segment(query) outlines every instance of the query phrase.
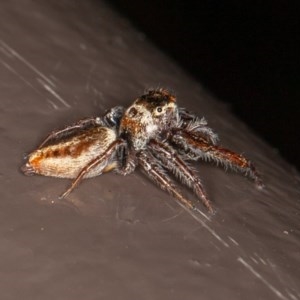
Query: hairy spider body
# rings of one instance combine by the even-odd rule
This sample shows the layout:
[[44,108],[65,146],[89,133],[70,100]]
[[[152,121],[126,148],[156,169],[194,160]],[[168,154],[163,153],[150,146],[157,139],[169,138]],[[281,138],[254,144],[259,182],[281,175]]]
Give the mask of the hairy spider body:
[[189,166],[187,162],[202,159],[215,162],[229,168],[243,173],[254,180],[259,187],[263,185],[252,163],[243,156],[222,147],[218,145],[218,137],[207,125],[206,121],[177,106],[175,96],[165,89],[152,90],[138,98],[126,109],[119,106],[112,108],[102,117],[84,119],[62,130],[51,133],[38,148],[29,155],[27,162],[21,169],[27,175],[38,174],[48,176],[71,178],[75,179],[70,187],[61,197],[67,196],[80,182],[84,178],[93,177],[112,170],[119,174],[126,175],[132,173],[136,167],[140,167],[148,177],[173,196],[183,205],[189,209],[194,209],[195,205],[183,195],[172,178],[171,173],[182,183],[191,189],[207,208],[212,213],[212,206],[205,192],[200,179],[194,169]]

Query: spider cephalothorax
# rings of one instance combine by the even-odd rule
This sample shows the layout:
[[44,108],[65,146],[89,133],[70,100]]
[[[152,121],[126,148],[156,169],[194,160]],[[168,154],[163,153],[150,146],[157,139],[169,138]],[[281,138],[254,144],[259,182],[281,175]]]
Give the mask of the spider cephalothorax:
[[173,177],[177,178],[180,182],[192,189],[205,206],[212,212],[212,206],[205,193],[198,175],[186,162],[201,159],[215,162],[229,168],[243,173],[254,180],[258,186],[263,186],[252,163],[243,156],[219,146],[217,135],[207,125],[206,119],[200,118],[182,108],[178,108],[175,96],[168,91],[163,89],[152,90],[138,98],[126,109],[119,106],[112,108],[102,117],[90,118],[82,120],[77,123],[62,130],[51,133],[39,147],[29,155],[27,163],[21,169],[26,175],[37,174],[59,177],[75,178],[71,186],[61,197],[67,196],[83,178],[92,177],[113,170],[117,173],[124,175],[129,174],[139,167],[155,182],[163,189],[167,191],[178,200],[181,204],[190,209],[195,209],[193,202],[186,198],[177,186]]
[[120,137],[126,139],[131,147],[136,151],[138,151],[146,148],[148,143],[151,138],[155,138],[160,135],[170,127],[172,123],[177,120],[178,114],[178,109],[175,101],[175,97],[163,90],[159,90],[157,91],[151,91],[147,94],[142,96],[134,101],[134,102],[125,112],[121,119],[119,131]]

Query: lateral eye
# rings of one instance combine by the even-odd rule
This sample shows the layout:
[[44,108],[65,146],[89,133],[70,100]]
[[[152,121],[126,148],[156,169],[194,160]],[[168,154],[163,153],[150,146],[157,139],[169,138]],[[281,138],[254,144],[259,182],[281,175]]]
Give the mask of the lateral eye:
[[163,107],[157,107],[156,110],[158,113],[161,113],[163,109],[161,108]]
[[134,107],[130,108],[130,110],[128,112],[129,116],[131,117],[135,117],[138,112],[136,108]]

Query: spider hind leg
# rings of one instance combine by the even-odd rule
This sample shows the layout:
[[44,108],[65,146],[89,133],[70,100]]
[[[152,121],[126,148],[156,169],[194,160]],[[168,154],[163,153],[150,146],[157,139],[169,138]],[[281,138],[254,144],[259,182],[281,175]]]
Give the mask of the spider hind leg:
[[108,148],[103,154],[98,156],[89,162],[79,173],[71,185],[58,199],[62,199],[66,197],[75,189],[85,176],[89,174],[93,168],[98,168],[97,171],[97,175],[100,175],[105,172],[111,171],[115,167],[113,163],[110,163],[118,148],[124,144],[124,140],[115,140]]
[[39,145],[38,149],[40,149],[46,146],[50,143],[54,141],[57,141],[72,135],[76,135],[79,131],[84,130],[104,124],[101,118],[97,117],[93,117],[89,118],[83,119],[77,122],[70,126],[68,126],[60,130],[57,130],[50,133],[43,142]]

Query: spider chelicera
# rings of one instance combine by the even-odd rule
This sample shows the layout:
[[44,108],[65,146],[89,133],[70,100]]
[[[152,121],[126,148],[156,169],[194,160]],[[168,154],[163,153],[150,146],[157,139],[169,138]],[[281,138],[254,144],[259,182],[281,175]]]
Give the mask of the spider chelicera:
[[187,162],[201,159],[214,162],[223,166],[243,173],[255,181],[258,186],[263,185],[252,163],[243,156],[218,145],[218,137],[208,126],[204,118],[200,118],[184,109],[177,107],[175,96],[165,89],[158,89],[149,91],[137,99],[126,109],[120,106],[110,109],[103,117],[87,118],[61,130],[52,132],[36,150],[29,154],[26,164],[21,169],[27,175],[38,174],[42,175],[74,179],[73,183],[61,197],[66,197],[80,182],[84,178],[93,177],[112,170],[119,174],[126,175],[131,173],[139,166],[161,189],[165,190],[178,200],[180,204],[191,210],[196,209],[194,203],[184,196],[176,184],[175,178],[191,189],[211,213],[213,209],[196,172]]

